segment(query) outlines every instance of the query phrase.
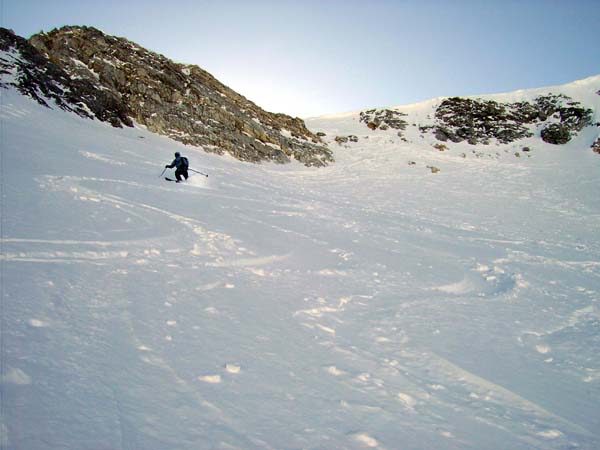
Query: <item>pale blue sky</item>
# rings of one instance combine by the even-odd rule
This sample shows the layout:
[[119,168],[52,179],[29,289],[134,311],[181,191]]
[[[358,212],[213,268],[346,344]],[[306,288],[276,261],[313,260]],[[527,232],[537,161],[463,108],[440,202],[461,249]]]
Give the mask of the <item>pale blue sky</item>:
[[169,0],[1,0],[1,25],[24,37],[65,25],[91,25],[111,34],[124,37],[179,62],[199,65],[221,81],[267,110],[303,117],[375,107],[400,105],[442,96],[494,93],[564,83],[600,73],[600,0],[308,0],[302,1],[280,0]]

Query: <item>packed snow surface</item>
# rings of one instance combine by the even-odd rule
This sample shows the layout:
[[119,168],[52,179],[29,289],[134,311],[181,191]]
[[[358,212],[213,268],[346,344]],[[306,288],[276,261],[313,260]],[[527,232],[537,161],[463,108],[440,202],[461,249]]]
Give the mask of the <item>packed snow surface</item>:
[[[563,147],[543,144],[538,137],[512,145],[477,147],[453,143],[442,153],[411,124],[428,119],[435,101],[409,107],[404,142],[395,131],[371,131],[353,114],[308,120],[311,130],[325,132],[338,162],[324,169],[310,169],[299,165],[252,165],[187,147],[139,128],[120,129],[41,106],[11,90],[2,90],[1,123],[2,175],[1,448],[9,449],[390,449],[600,449],[600,157],[588,149],[598,130],[591,128]],[[177,150],[190,159],[191,167],[210,176],[194,174],[185,185],[168,182],[158,176]],[[564,87],[567,94],[599,111],[598,78]],[[352,132],[359,142],[339,145],[332,138]]]

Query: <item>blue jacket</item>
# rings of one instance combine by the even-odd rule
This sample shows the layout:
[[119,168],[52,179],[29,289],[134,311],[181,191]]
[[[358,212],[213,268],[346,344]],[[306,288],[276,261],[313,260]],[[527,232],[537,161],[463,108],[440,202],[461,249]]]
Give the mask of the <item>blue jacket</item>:
[[183,157],[179,156],[181,157],[176,157],[171,164],[166,167],[171,168],[176,167],[178,171],[179,170],[182,170],[187,168],[187,166],[185,162]]

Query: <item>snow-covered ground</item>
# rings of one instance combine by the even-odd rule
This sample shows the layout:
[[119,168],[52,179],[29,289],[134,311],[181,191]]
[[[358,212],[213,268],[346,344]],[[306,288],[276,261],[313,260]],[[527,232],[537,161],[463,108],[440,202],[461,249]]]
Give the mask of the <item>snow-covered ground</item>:
[[[476,147],[452,143],[444,153],[432,148],[432,137],[420,138],[417,127],[409,126],[404,143],[393,130],[372,132],[353,114],[307,120],[309,128],[327,133],[338,163],[319,170],[296,165],[252,165],[187,147],[141,129],[120,129],[41,106],[13,91],[2,90],[0,137],[2,164],[1,448],[6,449],[363,449],[600,449],[600,289],[600,157],[588,148],[599,132],[591,127],[566,146],[543,145],[538,137],[512,145]],[[194,169],[209,173],[209,179],[196,174],[184,185],[166,182],[158,176],[177,150],[188,156]],[[599,112],[599,77],[560,89]],[[434,101],[404,108],[409,123],[425,121]],[[334,136],[355,133],[359,142],[337,145]]]

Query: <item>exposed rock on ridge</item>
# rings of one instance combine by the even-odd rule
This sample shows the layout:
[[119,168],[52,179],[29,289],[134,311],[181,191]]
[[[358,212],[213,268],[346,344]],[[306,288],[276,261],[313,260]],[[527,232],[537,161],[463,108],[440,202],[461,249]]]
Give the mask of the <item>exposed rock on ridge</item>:
[[63,70],[74,83],[86,84],[86,93],[93,93],[117,103],[125,113],[109,119],[103,118],[101,112],[89,107],[100,120],[109,120],[114,126],[131,124],[130,117],[150,130],[187,144],[202,146],[205,150],[221,154],[226,152],[241,160],[256,162],[266,160],[284,163],[294,158],[309,166],[323,166],[333,161],[332,153],[321,140],[307,129],[301,119],[267,112],[221,83],[208,73],[196,66],[176,63],[163,56],[144,49],[126,39],[106,35],[99,30],[89,27],[64,27],[57,30],[32,36],[29,42],[55,66]]
[[422,131],[433,130],[436,139],[444,141],[460,142],[465,140],[474,145],[481,143],[488,144],[492,138],[503,144],[533,136],[530,125],[541,126],[541,138],[546,142],[553,144],[563,144],[569,142],[571,138],[585,127],[592,124],[593,111],[585,108],[565,95],[548,94],[536,98],[533,102],[501,103],[490,100],[479,100],[457,97],[446,99],[437,107],[435,114],[435,125],[422,127]]
[[360,112],[359,120],[367,125],[372,130],[380,129],[385,130],[391,128],[402,131],[405,130],[408,124],[408,123],[401,118],[407,116],[407,114],[394,110],[388,109],[371,109],[371,110]]
[[25,39],[4,28],[0,28],[0,51],[6,52],[0,58],[0,87],[14,86],[23,94],[31,97],[44,106],[49,107],[47,100],[52,100],[61,108],[87,118],[96,117],[103,121],[109,122],[114,126],[133,125],[125,107],[119,99],[107,91],[99,90],[86,79],[73,79],[62,68],[51,62],[44,56]]

